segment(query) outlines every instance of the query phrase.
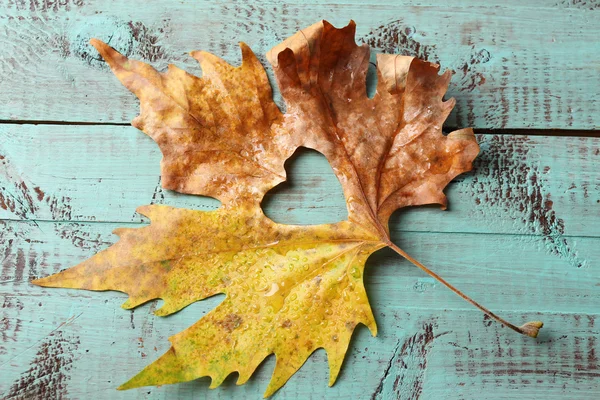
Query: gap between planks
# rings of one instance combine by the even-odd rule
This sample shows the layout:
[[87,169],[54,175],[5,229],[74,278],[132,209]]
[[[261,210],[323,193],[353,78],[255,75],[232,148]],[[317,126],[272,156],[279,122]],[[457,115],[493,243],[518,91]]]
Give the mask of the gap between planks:
[[[503,135],[520,135],[543,136],[574,137],[600,137],[600,130],[557,129],[520,128],[511,129],[511,128],[494,129],[482,128],[473,128],[476,134]],[[0,119],[0,125],[63,125],[74,126],[72,125],[91,126],[131,126],[131,123],[103,122],[67,121],[35,120],[5,120]],[[444,126],[443,131],[448,132],[460,129],[460,127]]]
[[[150,220],[146,221],[104,221],[82,220],[58,220],[36,219],[22,219],[0,218],[0,222],[19,224],[24,223],[38,225],[39,223],[44,224],[108,224],[117,225],[121,227],[128,227],[136,229],[141,227],[150,225]],[[498,236],[531,238],[534,237],[542,237],[545,235],[532,233],[493,232],[448,231],[424,230],[405,230],[399,229],[392,232],[428,234],[446,234],[451,235],[455,234],[468,235],[477,235]],[[576,235],[562,234],[561,237],[575,239],[600,239],[600,234],[596,235],[592,234],[588,235]],[[289,225],[291,224],[279,223],[283,225]],[[304,225],[307,226],[314,226],[312,225]]]
[[[47,289],[52,289],[58,298],[60,292],[69,299],[90,300],[107,299],[121,304],[127,298],[114,296],[116,294],[127,294],[118,290],[111,289],[105,290],[92,290],[69,288],[44,288],[40,291],[34,292],[25,292],[18,291],[18,284],[30,286],[36,288],[29,280],[21,280],[8,291],[0,291],[0,296],[11,297],[18,297],[22,299],[35,299],[42,298],[49,299]],[[395,310],[429,313],[441,315],[448,315],[453,313],[479,315],[485,319],[485,314],[473,307],[435,306],[430,303],[426,305],[409,305],[405,303],[395,305],[387,304],[383,301],[369,299],[371,306],[379,311],[387,310],[393,313]],[[575,315],[584,316],[600,316],[600,312],[588,311],[568,311],[564,310],[556,311],[551,309],[519,308],[511,308],[493,307],[493,312],[514,318],[516,316],[538,315],[543,316],[571,316]],[[132,309],[122,309],[117,306],[113,311],[140,311],[154,303],[159,309],[162,299],[157,297],[150,300],[143,305],[137,306]],[[218,299],[214,305],[207,302],[208,298],[197,300],[190,304],[189,307],[195,304],[207,307],[207,311],[214,309],[225,300],[225,294],[221,293],[216,296],[223,295],[222,299]],[[158,319],[167,318],[170,316],[161,316],[151,313],[150,317]],[[368,283],[372,290],[376,287],[381,287],[381,284]],[[551,324],[544,327],[546,334],[550,331]],[[0,286],[5,283],[14,282],[15,281],[0,281]],[[505,329],[503,325],[497,324],[498,329]],[[186,309],[182,309],[173,314],[182,313]],[[376,319],[383,317],[376,313]],[[453,295],[448,291],[448,297]]]

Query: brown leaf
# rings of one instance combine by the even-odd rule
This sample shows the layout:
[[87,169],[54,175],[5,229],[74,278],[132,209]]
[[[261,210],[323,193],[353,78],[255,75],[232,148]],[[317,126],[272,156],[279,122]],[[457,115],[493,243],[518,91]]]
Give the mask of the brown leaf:
[[267,191],[285,179],[284,162],[295,149],[288,145],[288,133],[282,128],[283,116],[273,101],[271,89],[264,69],[248,46],[241,42],[243,64],[236,68],[212,54],[197,51],[190,54],[198,60],[203,71],[203,78],[197,78],[171,64],[165,74],[142,62],[130,60],[102,42],[92,38],[91,43],[95,46],[123,84],[141,100],[141,114],[133,120],[132,125],[142,130],[157,142],[163,154],[161,165],[162,184],[164,188],[186,193],[215,197],[225,203],[235,200],[251,198],[259,202]]
[[367,45],[357,46],[354,41],[355,25],[352,21],[346,28],[336,29],[325,20],[299,32],[271,50],[268,55],[287,105],[286,126],[296,140],[295,144],[317,149],[327,157],[342,184],[347,201],[350,220],[375,228],[382,236],[387,237],[387,221],[392,212],[400,207],[436,203],[446,206],[446,199],[442,190],[456,176],[471,169],[471,163],[479,151],[472,129],[464,129],[444,136],[441,131],[442,125],[455,104],[454,99],[442,101],[451,77],[450,71],[438,76],[439,66],[409,56],[377,54],[378,85],[374,99],[367,98],[365,83],[369,60],[369,49]]

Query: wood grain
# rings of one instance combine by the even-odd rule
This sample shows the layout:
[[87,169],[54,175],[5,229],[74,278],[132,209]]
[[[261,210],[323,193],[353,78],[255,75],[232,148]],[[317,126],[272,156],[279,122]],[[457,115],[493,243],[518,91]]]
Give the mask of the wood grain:
[[447,123],[451,126],[489,128],[539,128],[596,129],[600,123],[598,65],[600,61],[599,22],[592,1],[528,1],[510,0],[498,3],[463,0],[450,5],[445,1],[377,1],[365,6],[363,1],[349,0],[324,3],[314,0],[293,4],[277,1],[235,2],[209,1],[148,3],[144,1],[68,0],[63,1],[9,0],[1,2],[0,30],[4,33],[0,39],[0,93],[9,100],[1,108],[0,119],[9,120],[96,122],[128,123],[137,113],[137,101],[116,80],[88,42],[91,37],[97,37],[131,57],[145,60],[162,69],[172,62],[198,74],[198,66],[186,53],[196,49],[211,51],[233,63],[239,63],[238,41],[245,41],[260,55],[287,36],[321,19],[327,19],[339,27],[354,19],[358,24],[357,40],[372,46],[374,51],[417,55],[456,71],[449,94],[457,98],[457,107]]
[[[455,70],[449,94],[458,100],[447,126],[502,129],[501,134],[479,134],[482,151],[472,172],[454,181],[447,190],[449,211],[426,207],[400,211],[391,218],[392,238],[399,246],[482,303],[517,324],[538,318],[547,324],[535,341],[505,330],[391,251],[383,250],[368,260],[365,283],[380,331],[374,339],[363,326],[356,331],[337,384],[328,389],[326,354],[318,350],[274,399],[427,399],[600,398],[599,298],[600,284],[600,139],[596,130],[600,122],[599,1],[588,0],[424,1],[307,0],[294,4],[278,1],[228,1],[0,0],[0,92],[5,100],[0,111],[0,399],[261,399],[275,363],[270,357],[245,386],[236,386],[232,375],[217,390],[208,390],[209,379],[117,393],[115,388],[169,348],[168,337],[188,327],[219,303],[222,295],[199,302],[166,319],[152,316],[160,302],[152,302],[128,312],[118,307],[126,298],[122,293],[43,289],[29,284],[29,280],[72,266],[115,243],[115,227],[141,227],[148,222],[134,211],[137,206],[157,203],[208,210],[220,206],[217,200],[177,194],[160,188],[158,146],[128,124],[140,108],[134,96],[121,86],[88,43],[90,37],[102,39],[129,56],[163,68],[172,62],[198,75],[201,71],[186,52],[196,49],[208,50],[232,63],[239,63],[238,41],[245,41],[260,55],[290,34],[323,18],[341,27],[353,18],[358,24],[357,41],[371,45],[375,51],[416,55]],[[339,221],[347,216],[341,189],[325,159],[318,152],[299,151],[286,165],[290,181],[270,191],[263,204],[266,214],[280,223],[309,224]],[[556,137],[551,130],[527,134],[529,128],[566,130],[577,137]],[[371,92],[375,81],[370,75],[367,84]],[[284,108],[277,90],[274,99]]]

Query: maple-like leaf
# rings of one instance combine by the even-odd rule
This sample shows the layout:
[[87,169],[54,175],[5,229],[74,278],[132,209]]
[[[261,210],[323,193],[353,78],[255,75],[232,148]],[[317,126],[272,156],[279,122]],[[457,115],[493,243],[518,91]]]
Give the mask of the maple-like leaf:
[[[466,296],[395,246],[389,239],[388,218],[400,207],[435,203],[447,206],[443,188],[457,175],[468,170],[479,149],[471,128],[443,135],[441,127],[454,105],[454,100],[443,100],[452,73],[438,74],[439,66],[412,57],[377,54],[378,83],[375,97],[369,98],[365,90],[370,48],[356,45],[354,22],[339,30],[323,20],[291,37],[267,53],[288,110],[283,115],[275,104],[265,70],[247,45],[241,44],[243,65],[236,68],[204,51],[190,54],[200,62],[204,75],[200,79],[172,65],[164,74],[144,63],[128,59],[97,39],[91,41],[123,84],[141,100],[141,114],[132,122],[157,142],[163,154],[161,173],[163,187],[181,192],[215,197],[223,203],[219,210],[206,212],[155,205],[139,207],[138,212],[151,218],[149,227],[116,230],[119,242],[77,266],[34,282],[42,286],[121,291],[130,295],[123,307],[131,308],[153,299],[165,300],[157,315],[167,316],[194,302],[224,292],[225,300],[193,326],[170,338],[171,349],[120,388],[176,383],[210,375],[215,388],[232,372],[239,372],[238,385],[246,382],[266,356],[276,354],[276,366],[265,396],[272,394],[283,385],[318,347],[326,349],[330,367],[330,386],[336,380],[356,324],[365,324],[375,336],[376,328],[363,283],[363,267],[370,254],[388,245],[462,296]],[[348,221],[318,226],[293,226],[274,223],[263,214],[259,204],[267,191],[285,179],[284,161],[300,146],[316,149],[327,157],[343,187],[349,213]],[[541,324],[536,322],[515,328],[468,298],[470,302],[517,331],[535,336]]]

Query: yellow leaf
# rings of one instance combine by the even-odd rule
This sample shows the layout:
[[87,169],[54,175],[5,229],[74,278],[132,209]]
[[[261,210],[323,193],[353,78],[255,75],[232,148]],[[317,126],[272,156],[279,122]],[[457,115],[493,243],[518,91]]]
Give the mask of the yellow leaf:
[[273,393],[301,366],[315,349],[327,349],[330,367],[330,385],[334,382],[341,366],[352,332],[358,323],[368,326],[375,336],[376,328],[362,281],[364,263],[370,254],[383,246],[376,237],[355,224],[347,221],[335,224],[315,226],[294,226],[277,224],[265,217],[259,208],[225,208],[208,212],[154,205],[142,207],[137,210],[151,219],[151,225],[143,228],[118,230],[120,239],[117,244],[75,267],[35,282],[40,285],[100,290],[119,290],[129,294],[129,299],[122,307],[131,308],[152,299],[163,298],[164,304],[155,314],[163,316],[173,313],[194,302],[219,293],[226,293],[226,299],[215,309],[190,328],[171,338],[172,349],[120,388],[125,389],[142,386],[174,383],[206,376],[212,377],[211,387],[216,387],[232,372],[239,371],[238,384],[244,383],[263,360],[270,354],[276,354],[277,364],[266,395]]

